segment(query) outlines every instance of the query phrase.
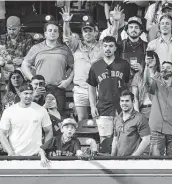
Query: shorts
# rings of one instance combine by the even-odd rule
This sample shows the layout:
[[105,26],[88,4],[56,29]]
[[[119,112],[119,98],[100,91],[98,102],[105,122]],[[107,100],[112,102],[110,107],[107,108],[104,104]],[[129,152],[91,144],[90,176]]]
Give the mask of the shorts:
[[114,117],[110,116],[99,116],[98,120],[97,118],[96,121],[98,127],[99,135],[100,136],[112,136],[114,128]]
[[88,94],[88,90],[81,88],[77,86],[75,86],[73,90],[73,95],[74,103],[77,108],[78,105],[78,107],[82,106],[80,107],[88,107],[90,106]]
[[172,156],[172,135],[168,134],[165,134],[157,131],[151,130],[151,142],[150,155],[157,156],[163,156],[165,155]]

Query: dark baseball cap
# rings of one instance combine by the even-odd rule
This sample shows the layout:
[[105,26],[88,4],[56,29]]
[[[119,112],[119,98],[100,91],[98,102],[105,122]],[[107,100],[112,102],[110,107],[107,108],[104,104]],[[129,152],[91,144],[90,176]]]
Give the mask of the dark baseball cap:
[[167,3],[169,2],[163,4],[161,10],[162,8],[162,11],[167,8],[172,10],[172,3]]
[[133,16],[135,17],[130,17],[128,20],[126,27],[125,25],[125,30],[129,29],[128,28],[128,25],[132,23],[135,23],[139,25],[142,30],[143,28],[143,27],[141,19],[139,17]]
[[32,85],[28,83],[26,83],[22,84],[19,88],[19,91],[22,92],[28,90],[32,90],[33,92],[33,89]]
[[84,16],[83,17],[82,29],[87,28],[94,29],[95,24],[94,23],[91,17],[86,15]]

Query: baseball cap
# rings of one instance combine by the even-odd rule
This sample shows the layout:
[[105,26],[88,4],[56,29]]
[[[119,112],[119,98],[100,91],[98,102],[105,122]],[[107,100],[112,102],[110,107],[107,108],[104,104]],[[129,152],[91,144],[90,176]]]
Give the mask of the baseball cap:
[[172,9],[172,3],[168,3],[168,2],[164,4],[163,3],[161,10],[162,8],[162,11],[167,8],[170,9]]
[[135,16],[133,17],[131,17],[129,18],[125,29],[127,30],[128,29],[128,25],[132,23],[135,23],[139,25],[142,30],[143,27],[142,22],[140,18]]
[[6,26],[9,27],[16,27],[20,26],[20,18],[16,16],[10,16],[7,20]]
[[19,91],[22,92],[28,90],[32,90],[33,92],[33,89],[32,85],[28,83],[26,83],[22,84],[19,88]]
[[63,126],[69,125],[73,125],[76,129],[78,126],[78,125],[75,120],[71,118],[66,118],[68,119],[64,119],[61,125],[61,128],[63,128]]
[[94,29],[94,25],[95,26],[93,21],[91,17],[86,15],[84,17],[83,15],[83,20],[82,29],[87,28],[89,28]]

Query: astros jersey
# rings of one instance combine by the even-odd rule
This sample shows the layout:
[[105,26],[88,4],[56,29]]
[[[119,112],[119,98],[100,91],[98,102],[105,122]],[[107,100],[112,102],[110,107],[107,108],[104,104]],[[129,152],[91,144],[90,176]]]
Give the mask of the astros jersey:
[[125,89],[126,89],[126,85],[129,81],[130,69],[129,63],[126,61],[119,58],[117,58],[109,65],[102,59],[97,62],[93,64],[89,72],[89,77],[87,81],[89,85],[96,87],[98,87],[98,101],[97,106],[99,113],[99,115],[104,116],[115,116],[115,114],[116,110],[120,111],[119,101],[121,92]]

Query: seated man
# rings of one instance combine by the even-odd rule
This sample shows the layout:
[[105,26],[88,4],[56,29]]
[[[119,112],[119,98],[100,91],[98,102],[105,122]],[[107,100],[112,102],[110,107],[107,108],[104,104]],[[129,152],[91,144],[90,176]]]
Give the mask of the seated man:
[[31,80],[31,84],[33,88],[33,101],[38,104],[42,106],[44,105],[45,101],[46,90],[45,87],[45,78],[41,75],[37,75],[33,76]]
[[57,110],[57,103],[55,98],[54,95],[50,94],[47,94],[45,83],[45,78],[41,75],[34,75],[31,80],[31,84],[33,88],[33,101],[39,105],[44,106],[48,112],[51,120],[53,129],[53,133],[54,135],[59,134],[59,125],[61,117],[60,113]]
[[111,154],[113,156],[137,156],[142,155],[148,146],[150,142],[150,129],[148,124],[148,120],[140,113],[134,110],[134,96],[130,91],[126,90],[121,93],[120,100],[120,104],[122,111],[115,119],[114,122],[114,138],[113,138]]
[[29,50],[33,44],[33,39],[30,35],[20,31],[21,27],[20,20],[20,18],[15,16],[10,16],[7,20],[6,27],[7,25],[7,33],[0,36],[0,65],[2,68],[2,81],[8,81],[8,80],[10,73],[14,71],[14,69],[20,66],[21,66],[23,59],[26,55]]
[[8,156],[28,156],[37,155],[39,152],[40,147],[42,144],[42,127],[45,133],[45,142],[52,138],[53,134],[52,129],[52,124],[50,120],[49,116],[46,110],[42,107],[33,102],[32,103],[33,93],[33,89],[31,85],[27,84],[22,84],[19,89],[20,93],[20,102],[11,106],[4,111],[2,115],[0,126],[0,138],[2,146],[4,149],[8,154]]

